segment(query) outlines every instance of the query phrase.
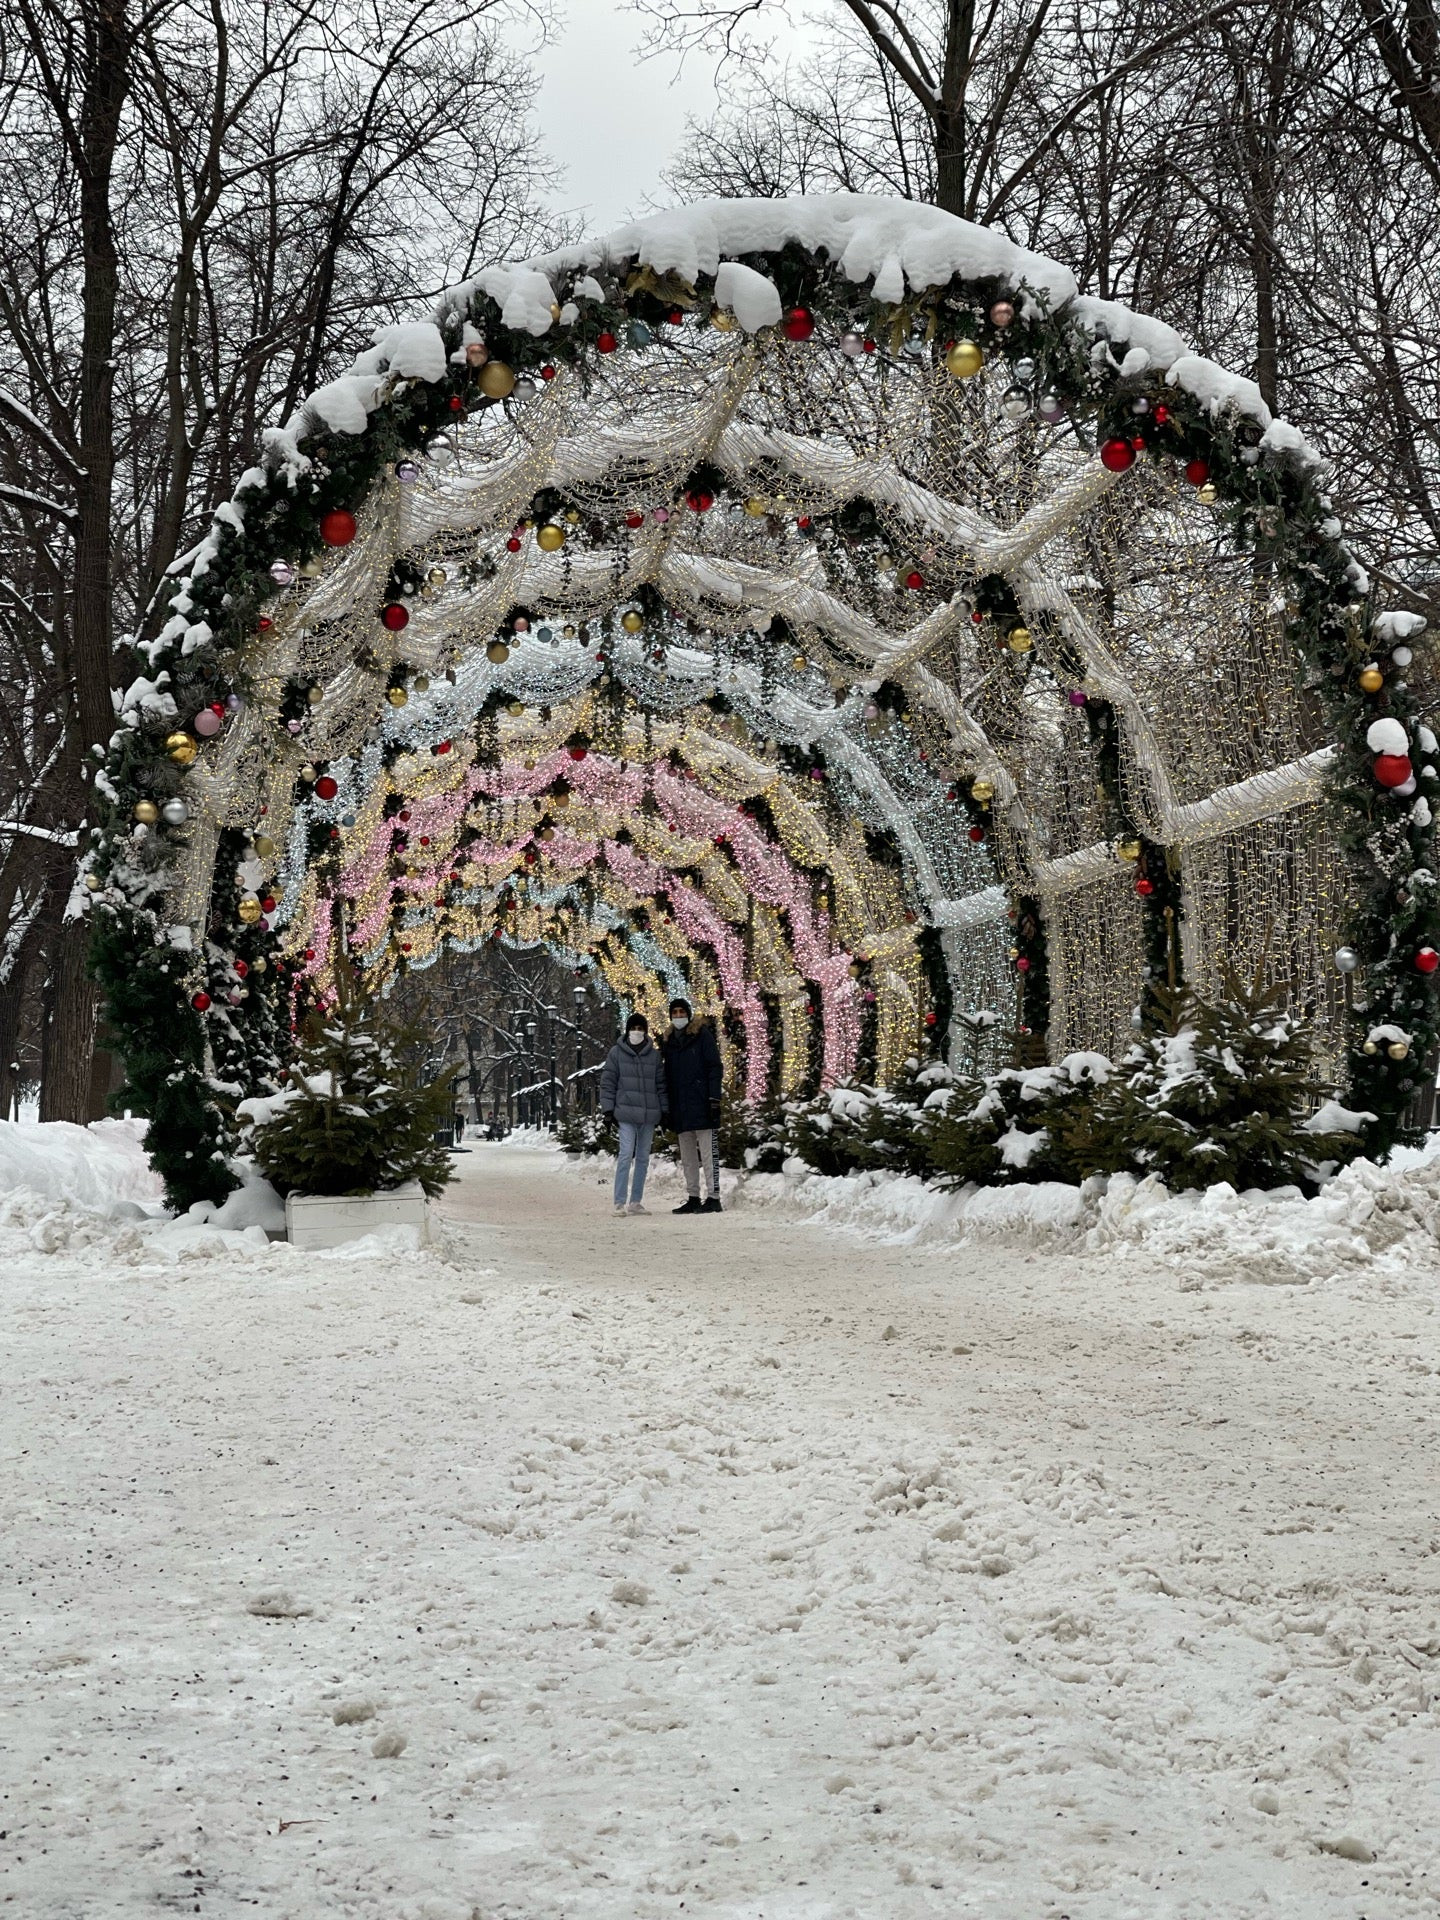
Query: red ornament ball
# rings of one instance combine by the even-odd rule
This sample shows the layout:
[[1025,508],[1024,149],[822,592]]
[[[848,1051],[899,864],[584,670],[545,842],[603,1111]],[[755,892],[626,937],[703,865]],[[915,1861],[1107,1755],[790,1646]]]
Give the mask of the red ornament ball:
[[316,955],[316,949],[308,947],[305,950],[305,958],[307,962],[315,960]]
[[634,530],[644,526],[644,513],[632,511],[625,515],[625,524],[627,528]]
[[212,1003],[210,995],[202,990],[196,992],[191,999],[191,1004],[194,1009],[202,1013],[209,1009]]
[[583,761],[587,756],[587,749],[581,745],[571,746],[568,750],[569,756],[573,761],[578,762]]
[[1152,417],[1156,424],[1162,426],[1167,425],[1170,417],[1168,408],[1162,403],[1155,406],[1153,410]]
[[1129,441],[1123,438],[1116,437],[1105,440],[1100,449],[1101,462],[1106,469],[1113,472],[1123,472],[1134,464],[1135,452]]
[[323,800],[333,799],[338,792],[338,784],[334,777],[327,775],[322,776],[316,780],[314,790],[317,797]]
[[1386,788],[1400,787],[1412,777],[1412,766],[1409,756],[1405,754],[1381,754],[1376,758],[1373,768],[1374,776],[1379,785]]
[[1186,480],[1193,486],[1198,487],[1208,482],[1210,472],[1208,464],[1204,459],[1194,458],[1187,463],[1184,470]]
[[908,589],[915,591],[921,590],[925,584],[923,576],[918,570],[912,570],[906,574],[905,584]]
[[521,540],[518,535],[512,534],[506,541],[507,550],[512,553],[519,552],[521,548]]
[[985,830],[980,825],[975,825],[970,827],[968,836],[971,841],[978,844],[985,839]]
[[348,510],[336,509],[323,514],[320,523],[321,540],[328,546],[337,547],[348,545],[356,537],[358,526],[355,515]]
[[261,899],[262,912],[268,914],[273,913],[276,908],[276,900],[268,894]]
[[934,1027],[937,1023],[937,1016],[933,1010],[925,1012],[924,1022],[927,1027]]
[[397,817],[403,823],[408,823],[411,818],[411,813],[408,808],[400,810]]
[[389,603],[382,609],[381,620],[385,628],[393,632],[401,631],[408,625],[410,616],[407,608],[402,603]]
[[237,976],[243,979],[248,976],[249,968],[249,963],[242,958],[237,958],[233,964],[233,969]]
[[699,513],[707,512],[714,506],[714,493],[705,488],[693,488],[688,490],[685,497],[687,504],[692,511]]
[[607,354],[615,350],[618,343],[615,335],[608,330],[601,332],[596,341],[597,350],[603,354]]
[[1144,436],[1137,434],[1131,437],[1130,444],[1132,449],[1138,452],[1143,450],[1146,444]]
[[1029,959],[1023,955],[1016,959],[1016,965],[1017,971],[1023,974],[1030,970],[1031,963]]
[[787,339],[793,342],[802,342],[812,338],[814,331],[814,318],[810,311],[802,307],[795,307],[786,312],[781,323],[781,331]]
[[465,405],[463,398],[458,395],[452,395],[448,402],[448,408],[453,413],[460,413],[464,411]]
[[540,378],[544,381],[548,382],[552,380],[556,377],[556,369],[554,365],[548,363],[540,368]]
[[1143,898],[1148,897],[1154,892],[1154,883],[1147,878],[1142,877],[1135,882],[1135,892]]
[[1431,947],[1422,947],[1417,953],[1415,963],[1418,970],[1424,974],[1429,975],[1435,973],[1440,964],[1440,953]]

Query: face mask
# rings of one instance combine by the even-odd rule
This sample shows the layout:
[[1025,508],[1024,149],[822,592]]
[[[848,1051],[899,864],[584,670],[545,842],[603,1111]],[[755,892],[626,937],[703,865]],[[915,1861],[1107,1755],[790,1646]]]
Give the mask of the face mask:
[[633,1046],[639,1046],[646,1037],[645,1029],[633,1028],[627,1031],[627,1039]]
[[678,1030],[682,1030],[688,1026],[689,1022],[689,1015],[678,1014],[671,1016],[671,1023],[672,1027]]

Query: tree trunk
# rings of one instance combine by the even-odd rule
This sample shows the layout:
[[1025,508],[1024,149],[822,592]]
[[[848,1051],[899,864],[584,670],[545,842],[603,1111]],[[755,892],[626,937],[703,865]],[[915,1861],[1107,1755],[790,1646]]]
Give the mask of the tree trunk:
[[[83,1125],[91,1118],[92,1056],[98,1009],[96,988],[87,971],[88,925],[82,918],[63,921],[51,944],[42,1036],[40,1120],[61,1120]],[[61,908],[69,889],[69,874],[62,876]]]
[[[113,730],[112,503],[115,458],[113,404],[115,332],[120,269],[111,206],[113,165],[123,108],[130,84],[130,40],[124,0],[96,0],[86,22],[86,74],[78,126],[83,281],[79,395],[80,476],[77,482],[71,634],[73,761],[80,781],[89,782],[96,762],[92,747],[106,745]],[[42,1049],[41,1118],[84,1122],[91,1117],[92,1054],[97,1020],[97,993],[85,970],[88,925],[81,920],[65,922],[52,949],[52,973]]]

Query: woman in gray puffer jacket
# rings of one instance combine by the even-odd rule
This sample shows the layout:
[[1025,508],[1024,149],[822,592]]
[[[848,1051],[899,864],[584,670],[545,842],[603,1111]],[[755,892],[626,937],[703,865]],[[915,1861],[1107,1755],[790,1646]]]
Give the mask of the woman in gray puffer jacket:
[[627,1022],[625,1037],[612,1048],[603,1066],[600,1087],[601,1111],[618,1121],[620,1141],[614,1184],[614,1207],[617,1215],[626,1214],[627,1185],[629,1189],[629,1214],[646,1213],[641,1202],[655,1128],[667,1111],[666,1077],[662,1055],[649,1037],[647,1019],[633,1012]]

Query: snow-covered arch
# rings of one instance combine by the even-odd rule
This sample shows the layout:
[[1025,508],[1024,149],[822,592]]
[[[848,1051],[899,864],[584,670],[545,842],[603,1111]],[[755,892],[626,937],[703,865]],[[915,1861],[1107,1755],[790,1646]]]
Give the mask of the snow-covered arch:
[[[309,921],[328,894],[304,874],[342,849],[379,784],[396,804],[395,766],[454,756],[443,779],[508,778],[517,760],[589,745],[604,711],[617,781],[658,758],[633,732],[687,726],[713,738],[736,715],[765,764],[822,782],[903,850],[905,881],[874,938],[910,952],[926,926],[942,944],[954,1007],[994,1013],[996,1033],[1060,1047],[1117,1045],[1148,971],[1180,965],[1199,986],[1264,956],[1314,1012],[1323,1048],[1338,1066],[1350,1040],[1334,952],[1359,939],[1371,1014],[1393,1034],[1350,1060],[1368,1104],[1398,1114],[1434,1022],[1418,952],[1429,834],[1427,734],[1403,683],[1404,631],[1376,616],[1325,500],[1323,463],[1246,382],[1191,354],[1171,328],[1077,293],[1067,271],[929,208],[846,196],[826,200],[704,203],[521,266],[492,268],[445,297],[433,321],[384,329],[351,371],[310,397],[183,567],[148,677],[131,689],[106,778],[115,811],[89,863],[96,897],[114,912],[112,975],[138,958],[205,1005],[191,1047],[241,1059],[257,993],[248,961],[241,1014],[211,991],[244,943],[325,959]],[[1371,833],[1340,834],[1336,803],[1362,814]],[[717,770],[698,743],[689,767],[702,786]],[[170,796],[187,814],[140,820]]]

